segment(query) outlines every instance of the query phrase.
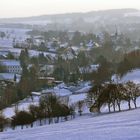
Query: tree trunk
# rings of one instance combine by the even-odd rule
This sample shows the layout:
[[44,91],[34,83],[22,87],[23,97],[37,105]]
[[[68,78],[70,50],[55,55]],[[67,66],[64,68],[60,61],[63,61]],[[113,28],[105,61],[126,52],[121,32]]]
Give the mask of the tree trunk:
[[121,111],[120,103],[118,104],[119,112]]
[[0,132],[3,132],[3,128],[4,130],[3,126],[0,126]]
[[59,117],[57,117],[57,123],[59,123]]
[[128,103],[129,110],[131,110],[131,105],[129,100]]
[[134,104],[135,108],[137,108],[136,99],[134,99]]
[[116,111],[115,104],[113,104],[113,109],[115,113]]
[[45,116],[45,124],[47,124],[47,120]]
[[117,103],[118,106],[119,112],[121,111],[121,104],[118,100]]
[[110,105],[110,103],[108,103],[109,114],[111,112]]
[[21,129],[23,129],[23,125],[21,125]]
[[99,115],[101,112],[99,107],[98,111]]
[[42,124],[42,122],[40,118],[40,127]]
[[69,120],[68,119],[66,115],[65,117],[65,121]]
[[49,117],[49,124],[51,124],[51,117]]
[[31,129],[33,127],[33,123],[31,123]]

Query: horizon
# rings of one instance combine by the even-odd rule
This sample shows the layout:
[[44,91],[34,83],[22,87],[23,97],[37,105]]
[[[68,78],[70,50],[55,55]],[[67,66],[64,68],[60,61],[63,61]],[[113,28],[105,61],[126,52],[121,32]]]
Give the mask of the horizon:
[[89,0],[83,1],[79,0],[73,1],[75,0],[51,0],[53,1],[45,0],[35,0],[37,1],[32,0],[28,1],[29,0],[20,1],[22,0],[13,0],[11,1],[7,0],[3,0],[5,1],[0,1],[0,18],[10,18],[29,17],[33,16],[50,15],[58,14],[75,13],[84,13],[92,11],[100,11],[118,9],[135,9],[139,10],[140,8],[140,1],[134,0],[122,0],[124,1],[118,0],[119,1],[109,0],[106,1],[102,0]]
[[83,12],[84,11],[75,12],[71,12],[57,13],[43,14],[36,15],[24,16],[19,16],[15,17],[17,16],[13,17],[9,17],[1,18],[0,16],[0,19],[8,19],[21,18],[28,18],[32,17],[45,16],[61,15],[70,14],[82,13],[85,14],[83,13],[97,12],[101,12],[108,11],[113,10],[111,11],[116,10],[136,10],[140,11],[140,9],[132,8],[119,8],[121,9],[117,8],[115,9],[110,9],[96,10],[85,11]]

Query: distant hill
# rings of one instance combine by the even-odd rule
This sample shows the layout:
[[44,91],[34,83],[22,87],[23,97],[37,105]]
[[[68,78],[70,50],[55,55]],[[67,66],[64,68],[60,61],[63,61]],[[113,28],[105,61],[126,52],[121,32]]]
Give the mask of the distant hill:
[[29,17],[19,18],[21,17],[17,18],[10,18],[0,19],[0,23],[19,23],[26,22],[37,21],[41,21],[56,22],[60,20],[64,21],[69,19],[70,20],[74,20],[78,18],[78,19],[81,18],[85,19],[86,18],[96,18],[97,16],[101,16],[102,18],[102,16],[106,17],[110,16],[108,17],[118,16],[122,17],[123,16],[126,14],[131,13],[136,13],[140,11],[136,9],[114,9],[112,10],[106,10],[98,11],[94,11],[83,13],[71,13],[61,14],[49,15],[45,15]]
[[112,34],[118,30],[119,33],[123,33],[124,34],[132,39],[138,40],[140,35],[140,11],[136,9],[115,9],[111,10],[93,11],[90,12],[80,13],[68,13],[64,14],[44,15],[30,17],[18,18],[14,18],[0,19],[0,27],[13,28],[21,28],[34,29],[51,30],[59,30],[72,31],[91,32],[99,34],[104,31],[106,31]]

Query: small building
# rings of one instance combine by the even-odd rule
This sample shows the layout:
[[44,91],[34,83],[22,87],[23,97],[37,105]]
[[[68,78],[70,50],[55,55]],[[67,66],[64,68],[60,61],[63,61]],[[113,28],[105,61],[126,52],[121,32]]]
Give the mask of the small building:
[[53,88],[55,89],[50,89],[42,90],[42,95],[52,94],[57,96],[58,97],[60,102],[64,104],[68,105],[69,101],[69,96],[73,94],[72,93],[70,90],[58,87]]
[[53,77],[40,77],[39,76],[38,81],[41,85],[53,85],[55,81],[55,78]]
[[78,51],[79,50],[75,47],[69,47],[65,49],[64,48],[63,54],[62,52],[61,57],[65,60],[70,60],[76,57],[77,57]]
[[80,67],[79,69],[80,73],[84,74],[85,73],[91,73],[95,71],[97,71],[100,66],[99,64],[92,64],[94,65],[90,65],[86,67]]

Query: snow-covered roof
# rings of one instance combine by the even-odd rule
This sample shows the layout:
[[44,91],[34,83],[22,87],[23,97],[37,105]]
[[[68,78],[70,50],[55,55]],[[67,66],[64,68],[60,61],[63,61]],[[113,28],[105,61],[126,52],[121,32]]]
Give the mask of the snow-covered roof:
[[32,95],[39,96],[41,95],[41,92],[31,92]]
[[58,96],[68,96],[72,94],[72,93],[64,83],[62,83],[58,85],[52,89],[47,89],[42,91],[43,94],[52,93],[54,93]]
[[65,83],[60,83],[62,84],[58,84],[56,87],[60,88],[64,88],[67,89],[67,87]]
[[92,86],[88,86],[84,87],[74,92],[75,93],[88,93]]
[[0,60],[0,63],[6,66],[20,66],[20,61],[14,60]]
[[70,90],[62,88],[54,87],[56,88],[44,90],[41,92],[44,94],[50,93],[54,93],[58,96],[62,97],[63,96],[68,96],[72,94],[72,92]]

